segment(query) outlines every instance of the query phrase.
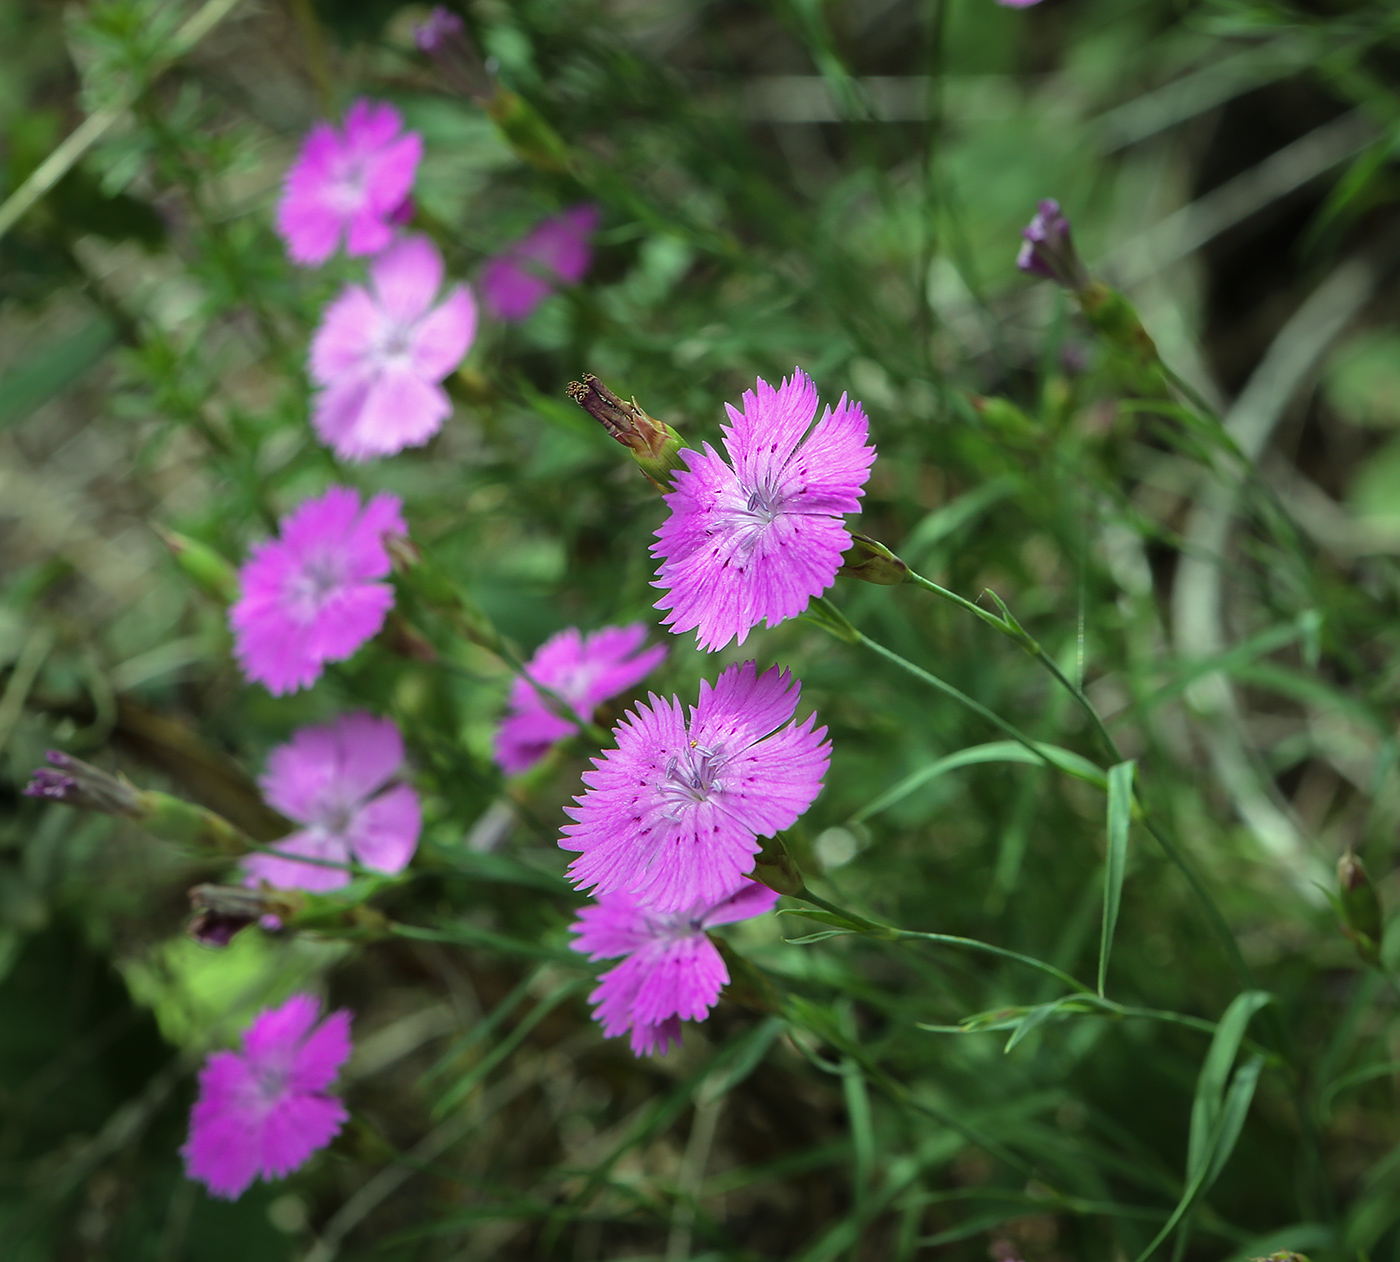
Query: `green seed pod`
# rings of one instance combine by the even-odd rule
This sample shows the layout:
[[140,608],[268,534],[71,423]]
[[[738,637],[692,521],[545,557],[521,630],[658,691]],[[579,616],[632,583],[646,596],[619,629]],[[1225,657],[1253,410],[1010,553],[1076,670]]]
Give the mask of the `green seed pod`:
[[1342,913],[1344,931],[1355,947],[1362,960],[1369,965],[1379,966],[1384,926],[1382,907],[1376,890],[1361,860],[1349,849],[1339,859],[1337,869],[1339,889],[1339,905]]

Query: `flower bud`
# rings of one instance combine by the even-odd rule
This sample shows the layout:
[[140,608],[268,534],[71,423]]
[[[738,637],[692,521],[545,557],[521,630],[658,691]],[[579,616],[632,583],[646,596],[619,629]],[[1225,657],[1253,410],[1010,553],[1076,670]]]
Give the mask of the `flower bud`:
[[910,567],[883,544],[866,536],[852,532],[853,545],[843,556],[843,563],[838,572],[845,576],[880,585],[892,586],[904,584],[909,579]]
[[684,443],[680,434],[670,426],[651,417],[634,401],[625,401],[611,391],[592,374],[585,374],[582,382],[571,382],[567,390],[568,396],[600,423],[616,441],[628,448],[645,475],[662,490],[670,490],[673,473],[685,467],[678,454]]
[[237,574],[233,566],[223,557],[207,545],[190,537],[153,524],[154,531],[165,545],[178,566],[203,591],[221,604],[230,605],[238,598],[239,590]]
[[208,854],[241,855],[254,847],[250,838],[226,819],[203,807],[159,791],[138,789],[124,779],[58,751],[48,751],[47,758],[52,767],[36,769],[23,792],[28,796],[50,800],[82,809],[132,820],[154,835]]
[[414,42],[418,49],[432,59],[443,78],[452,89],[482,104],[490,100],[493,90],[491,77],[484,62],[466,33],[463,18],[439,4],[413,31]]
[[1338,861],[1337,870],[1339,890],[1339,904],[1343,920],[1343,930],[1364,962],[1373,966],[1378,965],[1384,930],[1383,915],[1378,894],[1361,860],[1350,850],[1346,850]]
[[1039,203],[1037,213],[1022,233],[1024,240],[1016,261],[1019,270],[1051,280],[1075,292],[1079,292],[1089,284],[1089,275],[1073,244],[1070,222],[1055,199],[1045,199]]
[[29,783],[23,790],[24,795],[58,802],[99,813],[139,820],[144,812],[143,794],[123,778],[114,777],[96,767],[56,750],[49,750],[45,756],[52,767],[35,769]]
[[301,899],[297,891],[278,891],[265,886],[259,889],[211,884],[201,884],[190,889],[189,896],[194,915],[187,928],[189,935],[203,945],[215,948],[225,948],[236,934],[256,922],[272,917],[279,921],[298,912]]
[[751,875],[754,880],[786,896],[801,896],[806,887],[802,873],[788,851],[784,842],[780,836],[764,839],[763,848],[757,856],[754,869]]

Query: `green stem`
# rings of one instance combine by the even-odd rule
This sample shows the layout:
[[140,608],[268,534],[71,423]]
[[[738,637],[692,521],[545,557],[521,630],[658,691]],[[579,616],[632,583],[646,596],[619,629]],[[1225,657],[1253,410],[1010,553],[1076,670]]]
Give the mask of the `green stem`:
[[1051,976],[1076,992],[1094,994],[1091,988],[1055,967],[1030,956],[978,940],[952,935],[908,930],[869,920],[813,893],[805,884],[794,896],[808,902],[867,930],[872,935],[894,940],[906,939],[934,942],[993,955],[1016,962]]
[[1069,679],[1040,643],[1020,626],[981,608],[975,603],[911,570],[906,581],[931,592],[973,614],[1011,639],[1030,655],[1040,661],[1055,680],[1067,690],[1087,717],[1115,764],[1123,760],[1115,741],[1082,688]]

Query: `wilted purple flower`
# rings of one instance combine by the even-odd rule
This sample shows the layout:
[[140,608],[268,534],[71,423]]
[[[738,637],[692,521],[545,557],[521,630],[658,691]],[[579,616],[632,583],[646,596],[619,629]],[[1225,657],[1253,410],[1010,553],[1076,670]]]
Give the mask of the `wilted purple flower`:
[[1089,283],[1089,276],[1075,249],[1072,239],[1070,222],[1055,199],[1044,199],[1038,203],[1037,213],[1022,233],[1024,240],[1016,260],[1017,267],[1024,272],[1052,280],[1072,290],[1079,290]]
[[475,336],[477,309],[469,288],[457,284],[434,306],[445,275],[441,256],[428,238],[413,236],[393,243],[369,265],[370,285],[349,284],[326,309],[310,350],[309,372],[318,387],[311,421],[318,435],[342,459],[360,461],[422,444],[438,431],[453,406],[440,383],[458,366]]
[[433,8],[428,17],[415,26],[413,34],[416,45],[420,51],[431,54],[439,50],[447,40],[462,33],[464,26],[463,19],[440,4]]
[[588,721],[599,704],[636,684],[663,660],[667,650],[661,645],[639,652],[646,637],[646,625],[637,623],[624,627],[606,627],[585,636],[576,628],[568,628],[547,640],[525,665],[525,677],[516,678],[511,688],[506,714],[496,734],[496,760],[508,775],[524,771],[542,758],[554,743],[574,732],[574,725],[552,708],[534,684],[544,685],[569,706],[580,720]]
[[599,220],[599,209],[591,204],[581,204],[541,222],[528,235],[488,261],[481,272],[481,289],[488,312],[504,321],[524,320],[559,285],[574,285],[585,275],[591,263],[592,254],[589,239]]
[[615,1037],[631,1030],[631,1047],[635,1055],[662,1054],[680,1042],[682,1020],[704,1020],[730,978],[724,961],[706,933],[708,929],[762,915],[772,909],[779,895],[765,886],[744,878],[739,889],[721,900],[697,903],[679,913],[664,914],[625,895],[606,896],[581,910],[570,931],[578,936],[572,948],[595,960],[626,956],[620,964],[602,974],[590,998],[606,1037]]
[[997,0],[997,2],[1005,7],[1022,8],[1029,7],[1040,2],[1040,0]]
[[259,1176],[267,1180],[285,1177],[333,1139],[349,1115],[341,1102],[326,1091],[351,1051],[348,1011],[337,1011],[316,1025],[320,1005],[311,995],[296,994],[279,1007],[262,1011],[244,1035],[242,1052],[220,1051],[210,1056],[199,1076],[199,1094],[192,1112],[189,1137],[182,1150],[188,1177],[203,1182],[214,1196],[234,1201]]
[[819,398],[811,380],[800,368],[776,390],[761,378],[743,397],[743,412],[726,404],[731,423],[722,432],[727,461],[706,442],[702,451],[681,449],[688,468],[677,473],[666,502],[671,511],[650,551],[661,559],[656,586],[667,590],[657,607],[671,611],[663,621],[676,634],[698,627],[698,645],[713,652],[736,638],[740,644],[761,620],[771,626],[803,612],[811,599],[832,585],[852,538],[838,515],[856,511],[876,450],[867,444],[868,424],[861,405],[842,397],[834,412],[829,408],[813,427]]
[[288,171],[275,223],[294,262],[306,265],[323,264],[343,241],[350,255],[375,254],[389,244],[393,236],[392,217],[411,192],[422,151],[422,137],[416,132],[404,132],[402,115],[390,104],[359,99],[351,105],[341,129],[325,121],[316,124],[307,136],[297,160]]
[[[391,783],[404,762],[404,744],[395,723],[363,713],[351,713],[326,726],[305,727],[296,732],[290,742],[272,750],[261,786],[268,803],[303,827],[275,844],[277,852],[346,864],[352,859],[371,870],[392,874],[404,869],[413,855],[422,826],[418,795],[408,784]],[[351,880],[347,869],[307,864],[260,852],[244,859],[245,882],[254,887],[262,880],[277,888],[319,891],[342,887]]]
[[793,721],[801,685],[775,666],[759,677],[754,661],[728,667],[713,686],[704,681],[688,721],[679,699],[664,700],[652,694],[615,728],[616,747],[593,761],[594,769],[582,775],[588,789],[567,812],[575,822],[564,827],[561,848],[583,852],[568,868],[571,881],[602,896],[625,893],[661,912],[676,912],[723,899],[754,866],[760,838],[792,825],[819,794],[831,750],[813,714],[802,724]]
[[311,685],[326,662],[346,659],[379,630],[394,600],[393,588],[383,580],[392,567],[383,536],[407,533],[398,497],[380,492],[362,506],[358,491],[334,485],[321,496],[305,501],[279,522],[279,537],[257,544],[239,574],[242,595],[229,611],[235,653],[244,675],[279,695]]

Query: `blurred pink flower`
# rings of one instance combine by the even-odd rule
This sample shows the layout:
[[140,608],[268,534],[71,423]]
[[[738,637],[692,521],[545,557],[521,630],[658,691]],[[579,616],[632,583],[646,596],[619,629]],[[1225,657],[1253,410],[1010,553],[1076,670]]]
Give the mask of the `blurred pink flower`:
[[813,714],[800,724],[793,720],[801,685],[775,666],[760,676],[753,661],[727,668],[713,686],[704,681],[688,721],[679,699],[664,700],[653,694],[622,719],[615,730],[616,748],[604,752],[582,778],[587,790],[566,812],[574,822],[564,827],[560,847],[582,853],[570,865],[568,876],[578,886],[595,890],[599,897],[625,893],[662,914],[723,900],[753,868],[760,838],[795,824],[819,793],[829,763],[830,747]]
[[441,5],[436,5],[425,20],[416,25],[413,32],[415,43],[419,50],[428,53],[436,52],[449,40],[462,33],[464,26],[462,18]]
[[386,247],[394,236],[392,218],[410,194],[422,152],[422,137],[416,132],[404,132],[402,115],[390,104],[359,99],[351,105],[341,128],[322,120],[311,129],[294,164],[288,171],[275,222],[293,261],[305,265],[322,265],[344,240],[348,255],[374,254]]
[[488,261],[481,272],[481,288],[486,308],[496,318],[507,321],[524,320],[560,284],[571,285],[581,280],[591,264],[592,254],[589,239],[597,224],[600,212],[593,204],[581,204],[541,222],[528,235]]
[[[272,750],[261,786],[268,802],[289,819],[305,826],[274,844],[282,854],[346,863],[353,859],[367,869],[390,874],[404,870],[414,853],[421,828],[421,811],[417,793],[407,784],[391,783],[404,762],[404,744],[395,723],[363,713],[342,715],[330,725],[301,728],[288,743]],[[347,869],[295,862],[265,853],[254,853],[244,859],[245,884],[256,887],[262,880],[275,887],[323,891],[347,885],[352,877]]]
[[285,1177],[332,1140],[348,1117],[345,1107],[326,1091],[351,1050],[348,1011],[337,1011],[316,1025],[320,1005],[311,995],[296,994],[280,1007],[262,1011],[244,1035],[242,1052],[222,1051],[210,1055],[199,1075],[199,1092],[191,1117],[189,1137],[182,1150],[188,1177],[203,1182],[214,1196],[235,1201],[259,1175],[266,1180]]
[[743,397],[743,412],[726,404],[730,420],[722,435],[727,460],[706,443],[702,451],[682,447],[679,454],[689,467],[677,473],[665,500],[670,512],[650,550],[661,560],[655,585],[667,591],[656,607],[671,611],[663,621],[676,634],[696,627],[699,646],[713,652],[736,638],[739,645],[761,620],[772,626],[797,615],[833,583],[851,539],[840,515],[857,510],[876,450],[867,444],[868,424],[861,405],[842,396],[834,412],[829,407],[814,426],[819,398],[811,380],[800,368],[776,390],[761,378]]
[[383,536],[407,533],[398,497],[380,492],[362,506],[358,491],[334,485],[321,496],[305,501],[279,522],[279,537],[256,544],[240,572],[241,597],[229,609],[235,654],[246,677],[264,684],[276,696],[313,684],[326,662],[346,659],[379,630],[395,599],[392,587],[383,581],[392,567]]
[[595,904],[583,907],[570,930],[578,936],[572,948],[595,960],[626,956],[622,962],[602,975],[589,1000],[596,1005],[595,1016],[608,1038],[631,1031],[630,1045],[635,1055],[664,1054],[680,1042],[682,1020],[704,1020],[730,978],[722,958],[705,930],[751,918],[773,909],[778,893],[746,878],[737,890],[712,903],[700,902],[679,913],[663,914],[624,895],[603,896]]
[[530,681],[547,686],[570,706],[581,721],[590,720],[597,706],[640,681],[664,659],[667,650],[661,645],[639,652],[646,637],[646,625],[637,623],[624,627],[606,627],[585,636],[576,628],[568,628],[547,640],[524,666],[527,677],[516,678],[511,688],[506,714],[496,735],[496,760],[508,775],[523,772],[544,756],[552,744],[574,732],[574,725],[553,710]]
[[311,346],[309,373],[318,386],[311,423],[319,436],[342,460],[361,461],[423,444],[439,429],[453,407],[440,383],[458,366],[474,338],[477,324],[476,304],[468,287],[454,285],[435,306],[444,276],[443,260],[427,237],[410,236],[392,244],[369,264],[370,287],[350,283],[326,309]]

